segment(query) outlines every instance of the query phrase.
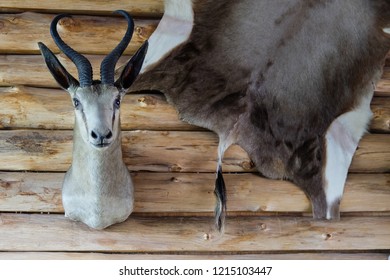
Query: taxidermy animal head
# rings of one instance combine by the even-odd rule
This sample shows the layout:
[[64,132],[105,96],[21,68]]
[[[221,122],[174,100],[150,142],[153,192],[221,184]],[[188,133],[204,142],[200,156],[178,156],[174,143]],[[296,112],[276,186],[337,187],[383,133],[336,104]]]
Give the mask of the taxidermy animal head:
[[88,59],[70,47],[62,40],[57,31],[57,24],[60,19],[69,16],[63,14],[55,17],[52,22],[50,28],[52,37],[59,49],[68,56],[76,66],[78,71],[78,79],[74,78],[65,68],[51,51],[42,42],[38,43],[46,64],[54,78],[62,88],[68,92],[74,107],[75,117],[73,157],[72,164],[65,177],[62,192],[65,215],[74,220],[81,221],[93,228],[100,229],[125,220],[131,213],[133,206],[133,187],[129,172],[122,159],[121,145],[120,106],[123,97],[136,78],[142,66],[147,50],[148,44],[147,40],[125,66],[119,78],[114,81],[114,74],[116,63],[128,45],[132,37],[134,26],[133,20],[127,12],[121,10],[116,12],[126,17],[128,27],[124,37],[114,50],[105,57],[101,64],[100,71],[101,80],[93,80],[92,68]]

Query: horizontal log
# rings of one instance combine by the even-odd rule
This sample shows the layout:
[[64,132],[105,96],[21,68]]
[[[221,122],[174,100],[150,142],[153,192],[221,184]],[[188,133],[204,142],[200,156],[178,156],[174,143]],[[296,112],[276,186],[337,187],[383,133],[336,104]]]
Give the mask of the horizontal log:
[[[147,173],[139,172],[132,174],[135,190],[135,199],[134,214],[140,214],[151,213],[161,215],[181,215],[185,213],[199,214],[204,213],[210,214],[214,211],[215,199],[213,194],[215,175],[211,173],[181,173],[177,174],[167,173]],[[230,214],[246,212],[250,213],[291,212],[311,212],[311,205],[302,191],[293,184],[286,181],[266,179],[254,174],[244,173],[240,174],[225,174],[224,178],[227,185],[228,209]],[[40,212],[63,213],[61,198],[61,189],[64,173],[38,173],[0,172],[0,211],[13,212]],[[345,191],[341,205],[340,212],[390,212],[390,189],[388,184],[390,180],[390,174],[350,174],[347,181]]]
[[382,80],[383,79],[385,79],[390,80],[390,67],[386,66],[383,68]]
[[[58,85],[52,77],[44,63],[43,58],[39,55],[8,55],[4,54],[0,56],[0,66],[2,70],[0,73],[0,86],[5,86],[24,85],[44,87],[58,87]],[[378,96],[390,96],[390,81],[388,77],[390,76],[390,67],[385,67],[382,79],[378,82],[375,94]],[[77,77],[77,72],[75,67],[71,61],[63,54],[56,55],[70,73]],[[93,67],[94,73],[99,73],[100,69],[100,64],[104,57],[101,55],[85,55],[91,62]],[[125,56],[117,63],[118,67],[126,61],[129,57]]]
[[376,86],[375,91],[375,95],[378,96],[386,97],[390,97],[390,79],[382,79],[380,80],[379,80]]
[[[62,90],[26,87],[0,87],[0,124],[0,128],[14,129],[19,128],[60,129],[73,129],[74,118],[73,109],[69,96]],[[124,98],[121,109],[122,130],[129,130],[139,129],[144,130],[200,130],[202,129],[179,120],[176,110],[167,103],[163,95],[142,93],[144,94],[129,94]],[[371,131],[377,133],[390,133],[390,98],[374,97],[371,106],[374,115],[370,128]]]
[[[19,128],[60,129],[73,129],[74,121],[74,111],[71,100],[68,94],[63,90],[22,87],[0,87],[0,128],[12,129]],[[167,103],[162,94],[128,94],[123,100],[121,107],[121,122],[122,130],[132,130],[136,129],[149,130],[202,130],[201,128],[193,126],[179,120],[175,109]],[[383,115],[386,118],[387,111]],[[378,107],[382,108],[383,104]]]
[[385,66],[383,69],[383,73],[381,78],[376,85],[375,91],[375,95],[377,96],[390,97],[390,53],[389,51],[386,61]]
[[388,250],[390,246],[390,217],[354,217],[344,218],[339,221],[317,221],[310,218],[275,217],[228,217],[224,234],[220,234],[214,230],[212,218],[170,217],[165,218],[143,217],[131,217],[123,223],[115,225],[103,231],[92,230],[83,224],[71,221],[61,215],[17,214],[4,214],[0,215],[0,248],[4,251],[68,251],[121,252],[125,253],[168,252],[242,252],[307,251],[346,251]]
[[226,254],[145,254],[132,254],[98,253],[84,253],[62,252],[0,252],[0,260],[388,260],[388,254],[380,253],[303,253],[255,254],[236,254],[232,253]]
[[380,97],[374,97],[371,102],[371,109],[373,113],[373,117],[371,121],[370,127],[370,131],[376,133],[390,133],[390,98]]
[[[150,131],[127,131],[122,133],[122,148],[124,161],[131,171],[185,172],[214,172],[216,167],[218,139],[214,133],[206,131],[202,132]],[[64,171],[68,169],[71,163],[72,143],[72,131],[9,130],[0,131],[0,170],[6,171],[17,170],[44,171]],[[351,172],[390,172],[390,135],[384,134],[364,135],[354,156],[350,169]],[[254,170],[250,160],[245,152],[238,145],[233,145],[226,153],[224,159],[224,172],[246,172]]]
[[[380,135],[368,135],[364,136],[360,142],[352,160],[350,171],[355,172],[390,172],[390,135]],[[367,165],[371,165],[369,169],[366,169]]]
[[[7,86],[24,85],[49,88],[59,88],[58,84],[52,76],[47,68],[43,58],[41,55],[10,55],[0,55],[0,67],[2,71],[0,73],[0,86]],[[100,79],[99,75],[100,71],[100,65],[105,56],[106,55],[85,55],[92,64],[94,76],[95,79]],[[74,77],[78,77],[78,73],[74,64],[62,53],[57,55],[57,57],[64,66]],[[119,60],[117,64],[119,66],[124,64],[132,56],[124,55]]]
[[86,0],[62,0],[61,2],[49,0],[31,1],[7,0],[2,0],[0,3],[0,12],[5,13],[24,11],[32,11],[48,13],[66,13],[110,15],[114,11],[120,9],[125,10],[135,16],[160,17],[163,12],[163,0],[138,0],[126,1],[118,0],[106,1]]
[[[76,16],[69,18],[65,18],[60,21],[57,27],[62,38],[66,42],[76,50],[81,53],[100,54],[107,54],[117,45],[124,35],[127,25],[125,19],[118,17]],[[37,42],[42,41],[52,50],[57,53],[60,52],[50,36],[49,27],[54,15],[27,12],[20,14],[0,14],[0,53],[27,54],[39,53]],[[133,54],[139,47],[152,33],[158,24],[158,20],[136,20],[134,32],[132,40],[128,48],[126,49],[125,54]]]

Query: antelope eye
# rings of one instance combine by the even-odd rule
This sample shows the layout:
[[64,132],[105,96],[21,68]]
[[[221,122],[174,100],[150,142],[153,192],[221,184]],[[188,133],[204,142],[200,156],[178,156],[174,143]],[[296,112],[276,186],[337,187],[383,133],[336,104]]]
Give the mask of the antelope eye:
[[121,108],[120,107],[121,101],[119,97],[118,96],[115,100],[114,104],[117,109]]
[[80,101],[76,98],[73,98],[74,107],[77,109],[80,105]]

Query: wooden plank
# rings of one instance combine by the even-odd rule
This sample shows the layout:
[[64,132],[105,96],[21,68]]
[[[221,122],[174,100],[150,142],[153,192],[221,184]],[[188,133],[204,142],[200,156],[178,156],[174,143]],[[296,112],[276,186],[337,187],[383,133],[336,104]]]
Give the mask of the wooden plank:
[[378,97],[374,97],[372,100],[371,105],[371,109],[373,113],[373,117],[371,122],[370,129],[371,132],[380,133],[390,133],[390,98]]
[[[55,81],[51,76],[46,67],[41,56],[42,55],[16,55],[4,54],[0,56],[0,66],[2,70],[0,73],[0,86],[25,85],[44,87],[59,87]],[[390,75],[390,67],[385,67],[383,77],[378,83],[375,94],[378,96],[390,96],[390,81],[388,78]],[[100,55],[85,55],[91,62],[93,67],[94,73],[99,73],[100,64],[104,56]],[[63,54],[57,55],[69,72],[77,77],[77,72],[72,62]],[[130,57],[126,56],[118,62],[118,68]]]
[[376,86],[375,91],[375,95],[378,96],[386,97],[390,97],[390,80],[388,79],[383,79],[379,80]]
[[[211,173],[202,173],[198,174],[188,173],[150,173],[138,172],[132,174],[135,190],[135,199],[134,214],[140,214],[157,213],[161,216],[168,215],[182,215],[186,213],[198,214],[205,213],[213,214],[215,203],[215,199],[213,194],[215,175]],[[244,173],[242,174],[225,174],[224,178],[227,185],[228,211],[232,214],[236,212],[242,212],[262,214],[280,212],[311,212],[309,201],[301,190],[293,184],[286,181],[266,179],[254,174]],[[40,212],[63,213],[61,198],[61,189],[64,173],[34,173],[0,172],[0,211],[15,212]],[[390,212],[390,190],[389,186],[390,174],[349,174],[343,199],[341,203],[341,212]]]
[[290,253],[268,254],[184,254],[128,254],[98,253],[81,253],[59,252],[0,252],[0,260],[387,260],[389,256],[383,253]]
[[[362,138],[352,160],[350,171],[355,172],[390,172],[390,135],[381,135],[377,134],[375,135],[367,135]],[[371,165],[368,171],[367,165]]]
[[[106,54],[115,48],[124,35],[127,25],[125,19],[118,17],[76,16],[69,18],[65,18],[59,22],[58,30],[63,40],[80,53],[101,54]],[[0,36],[0,53],[27,54],[38,54],[39,50],[37,42],[42,41],[54,52],[60,52],[50,36],[49,27],[54,15],[27,12],[20,14],[0,14],[1,31]],[[136,20],[134,34],[131,42],[124,54],[132,54],[139,48],[142,42],[148,39],[158,24],[158,20]]]
[[[62,129],[73,129],[74,118],[73,113],[73,108],[69,96],[62,90],[37,88],[18,86],[20,87],[0,87],[0,106],[2,109],[0,112],[0,128],[14,129],[19,128]],[[148,130],[201,130],[201,128],[190,125],[180,120],[175,109],[167,103],[163,95],[142,93],[144,94],[128,94],[124,99],[121,111],[122,129],[125,130],[143,129]],[[390,133],[390,98],[374,97],[371,107],[374,114],[370,129],[372,132],[381,133]]]
[[[1,70],[0,75],[0,86],[8,86],[25,85],[50,88],[60,88],[48,70],[41,55],[6,55],[0,55],[0,66]],[[100,74],[100,65],[105,56],[106,55],[84,55],[88,58],[92,65],[95,79],[100,79],[99,72]],[[57,56],[60,61],[65,67],[74,77],[79,77],[75,66],[62,52],[61,54],[57,54]],[[131,56],[125,55],[119,59],[117,65],[119,66],[125,63]]]
[[[0,128],[12,129],[19,128],[54,129],[73,129],[74,121],[74,110],[69,96],[64,90],[34,88],[28,87],[0,87]],[[193,126],[179,120],[175,109],[166,102],[165,97],[161,94],[148,94],[128,94],[123,100],[121,107],[121,122],[122,130],[132,130],[136,129],[151,130],[202,130],[201,128]]]
[[[181,131],[124,131],[122,135],[122,148],[124,161],[132,171],[183,172],[214,172],[216,164],[218,139],[214,133],[206,131]],[[66,171],[71,164],[72,142],[72,131],[13,130],[0,131],[0,170],[6,171],[17,170],[44,171]],[[350,172],[390,172],[390,134],[373,134],[364,136],[354,157],[350,168]],[[224,159],[224,172],[242,172],[255,171],[246,153],[238,145],[233,145],[226,153]]]
[[383,68],[382,80],[383,79],[385,79],[390,80],[390,67],[386,66]]
[[390,246],[390,216],[380,217],[354,217],[344,218],[339,221],[317,221],[310,218],[276,217],[228,217],[224,234],[215,231],[212,218],[171,217],[167,218],[159,218],[131,217],[123,223],[115,225],[103,231],[92,230],[83,224],[71,221],[60,215],[18,214],[2,214],[0,216],[0,247],[4,251],[30,251],[127,252],[137,253],[156,252],[160,253],[167,252],[173,253],[178,252],[257,252],[304,251],[308,252],[331,251],[388,250]]
[[36,173],[14,172],[8,173],[4,172],[0,172],[0,211],[21,212],[63,212],[61,193],[62,182],[64,177],[64,173]]
[[55,131],[47,132],[37,130],[35,131],[0,131],[0,158],[2,159],[0,165],[0,170],[33,170],[42,171],[46,170],[51,171],[63,171],[69,168],[71,163],[72,141],[72,132],[55,133]]
[[36,11],[48,13],[68,13],[109,15],[114,11],[120,9],[125,10],[135,16],[160,17],[163,12],[163,0],[137,0],[127,1],[117,0],[107,1],[85,0],[62,0],[61,2],[49,0],[31,1],[7,0],[2,0],[0,3],[0,12],[5,13],[20,11]]

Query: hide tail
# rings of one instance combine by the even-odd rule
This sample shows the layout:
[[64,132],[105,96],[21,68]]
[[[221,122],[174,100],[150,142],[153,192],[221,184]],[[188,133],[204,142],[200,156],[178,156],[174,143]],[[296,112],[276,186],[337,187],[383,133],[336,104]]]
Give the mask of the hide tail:
[[220,164],[219,163],[217,170],[214,193],[216,197],[217,201],[216,200],[215,215],[215,221],[217,229],[221,232],[223,230],[225,218],[226,216],[226,208],[227,210],[226,203],[227,199],[226,192],[226,188],[222,173],[222,168]]
[[216,197],[215,218],[215,223],[218,231],[223,232],[224,229],[225,219],[227,212],[227,200],[226,187],[223,176],[222,167],[222,160],[224,153],[234,142],[232,138],[228,136],[224,137],[220,135],[220,138],[218,148],[218,163],[216,173],[216,177],[214,193]]

